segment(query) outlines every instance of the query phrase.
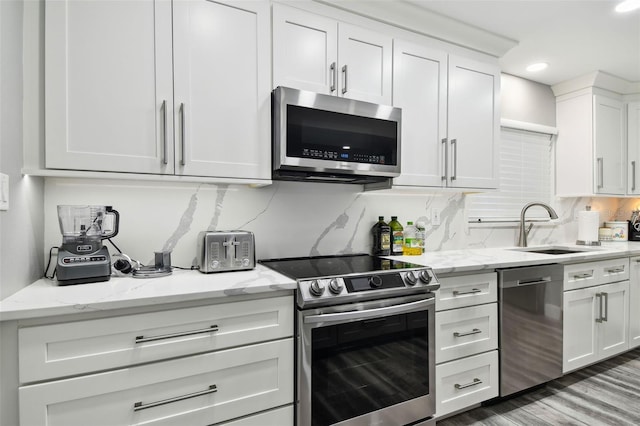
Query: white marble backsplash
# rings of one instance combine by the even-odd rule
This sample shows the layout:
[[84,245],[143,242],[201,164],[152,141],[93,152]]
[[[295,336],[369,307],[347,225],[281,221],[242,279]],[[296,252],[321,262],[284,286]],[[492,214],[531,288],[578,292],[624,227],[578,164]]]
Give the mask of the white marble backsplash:
[[[56,208],[57,204],[89,204],[110,205],[120,212],[120,232],[113,240],[123,252],[144,263],[152,263],[154,251],[168,250],[172,252],[172,265],[188,267],[195,263],[198,232],[208,230],[246,230],[255,233],[257,259],[266,258],[368,252],[370,247],[370,228],[381,214],[388,220],[395,214],[404,225],[409,220],[426,222],[426,249],[433,251],[469,248],[505,247],[516,245],[517,224],[468,224],[465,212],[466,195],[459,193],[411,194],[391,192],[362,192],[359,185],[281,182],[262,188],[252,188],[240,185],[228,185],[67,179],[47,178],[45,188],[45,264],[51,246],[58,246],[61,242]],[[553,225],[536,223],[529,237],[530,244],[573,242],[577,236],[577,212],[588,205],[601,212],[601,220],[627,219],[639,203],[637,199],[574,198],[556,200],[555,207],[560,218]],[[440,212],[440,226],[434,226],[431,222],[432,208]]]

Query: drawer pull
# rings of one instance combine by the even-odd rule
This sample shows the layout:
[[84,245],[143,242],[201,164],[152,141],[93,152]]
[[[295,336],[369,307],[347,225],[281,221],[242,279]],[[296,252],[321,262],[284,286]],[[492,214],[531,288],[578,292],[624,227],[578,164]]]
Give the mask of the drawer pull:
[[146,404],[139,402],[134,403],[133,411],[135,412],[146,409],[152,408],[163,405],[184,400],[213,393],[217,392],[217,385],[210,385],[208,389],[201,391],[181,396],[158,401]]
[[481,330],[476,328],[475,327],[472,331],[463,333],[458,332],[454,332],[453,335],[455,337],[460,337],[472,335],[481,333]]
[[141,336],[136,336],[135,341],[136,344],[154,341],[174,338],[179,337],[188,336],[198,334],[211,333],[215,332],[219,330],[217,325],[213,325],[210,327],[205,329],[174,333],[163,335],[147,337]]
[[453,292],[453,296],[465,295],[469,294],[473,294],[482,292],[482,290],[476,288],[472,289],[473,290],[463,292],[455,290]]
[[471,383],[464,384],[462,385],[458,384],[454,384],[455,389],[459,389],[457,390],[468,388],[482,383],[482,380],[479,379],[475,377]]
[[606,272],[609,273],[621,273],[625,271],[624,267],[618,267],[620,268],[615,268],[607,269]]
[[593,273],[581,273],[583,274],[579,274],[573,275],[574,280],[575,279],[582,279],[591,278],[593,277]]

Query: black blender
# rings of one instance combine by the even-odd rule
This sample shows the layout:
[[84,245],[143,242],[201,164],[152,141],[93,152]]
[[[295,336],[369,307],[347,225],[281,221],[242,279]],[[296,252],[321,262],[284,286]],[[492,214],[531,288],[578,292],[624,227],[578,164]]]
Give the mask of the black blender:
[[102,244],[102,240],[114,237],[118,233],[119,219],[119,213],[110,206],[88,205],[57,205],[60,227],[63,237],[63,242],[58,251],[58,258],[56,270],[57,279],[60,285],[66,285],[107,281],[111,278],[111,259],[107,248]]

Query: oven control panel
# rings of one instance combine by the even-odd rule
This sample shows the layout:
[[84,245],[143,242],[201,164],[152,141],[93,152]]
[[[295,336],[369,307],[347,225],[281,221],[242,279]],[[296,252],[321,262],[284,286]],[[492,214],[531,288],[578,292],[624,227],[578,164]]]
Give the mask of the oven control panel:
[[383,297],[392,297],[417,292],[431,292],[437,290],[440,285],[433,271],[429,268],[418,268],[420,269],[397,271],[383,271],[343,276],[312,278],[298,281],[298,305],[309,305],[346,303],[354,300],[363,300]]

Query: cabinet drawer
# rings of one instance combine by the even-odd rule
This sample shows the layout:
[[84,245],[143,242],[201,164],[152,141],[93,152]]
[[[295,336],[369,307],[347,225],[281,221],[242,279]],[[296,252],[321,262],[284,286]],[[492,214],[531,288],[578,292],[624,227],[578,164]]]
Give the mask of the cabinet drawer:
[[443,363],[458,358],[498,348],[497,316],[497,303],[470,307],[436,313],[436,363]]
[[498,350],[443,364],[436,366],[436,417],[440,417],[498,396],[499,391],[498,360]]
[[138,424],[161,425],[207,425],[233,419],[253,413],[288,404],[293,403],[293,338],[280,340],[237,348],[79,377],[19,387],[19,409],[21,425],[125,425]]
[[437,292],[436,301],[436,308],[438,311],[480,304],[495,302],[497,301],[497,273],[488,273],[440,278],[440,288]]
[[564,270],[564,289],[565,291],[625,280],[629,279],[629,258],[615,259],[583,263],[577,264],[565,265]]
[[25,383],[116,368],[175,357],[292,336],[293,332],[293,301],[290,296],[228,303],[75,322],[21,328],[18,332],[20,382]]

